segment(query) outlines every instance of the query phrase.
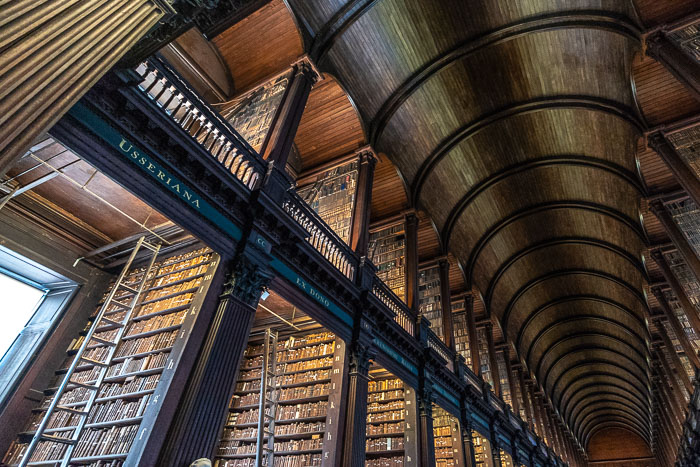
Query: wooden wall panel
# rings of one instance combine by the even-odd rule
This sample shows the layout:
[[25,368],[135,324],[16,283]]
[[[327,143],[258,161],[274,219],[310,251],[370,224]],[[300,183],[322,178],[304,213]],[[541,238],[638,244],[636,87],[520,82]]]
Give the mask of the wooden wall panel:
[[282,0],[274,0],[214,38],[213,42],[231,71],[237,95],[249,89],[274,73],[281,72],[303,54],[302,41],[295,24],[287,8]]
[[655,460],[651,459],[652,454],[646,443],[638,436],[627,430],[620,428],[611,427],[611,428],[602,429],[593,436],[589,442],[587,449],[589,458],[591,464],[597,466],[614,466],[618,467],[622,466],[631,467],[651,467],[657,465]]
[[397,214],[407,209],[409,205],[403,183],[397,171],[396,167],[385,155],[380,153],[378,156],[378,162],[375,169],[375,175],[372,194],[371,215],[371,223]]

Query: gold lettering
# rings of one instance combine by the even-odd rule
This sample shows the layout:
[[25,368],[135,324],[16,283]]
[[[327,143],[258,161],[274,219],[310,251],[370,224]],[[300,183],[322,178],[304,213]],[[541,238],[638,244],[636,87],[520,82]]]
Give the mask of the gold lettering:
[[153,173],[155,168],[155,166],[151,163],[149,161],[147,168],[149,171]]
[[148,160],[144,157],[142,157],[139,159],[139,163],[142,165],[145,165],[147,161]]
[[180,193],[180,190],[179,183],[171,187],[172,189],[178,193]]
[[190,199],[192,198],[190,193],[189,192],[185,190],[183,194],[183,197],[188,200],[192,200]]
[[160,180],[165,180],[165,174],[161,171],[159,169],[157,176]]
[[[131,150],[132,146],[129,142],[122,138],[122,140],[119,145],[120,149],[126,153],[127,153]],[[123,147],[127,144],[130,146],[127,148]]]
[[199,201],[200,200],[196,199],[193,201],[193,205],[195,205],[198,209],[200,208]]

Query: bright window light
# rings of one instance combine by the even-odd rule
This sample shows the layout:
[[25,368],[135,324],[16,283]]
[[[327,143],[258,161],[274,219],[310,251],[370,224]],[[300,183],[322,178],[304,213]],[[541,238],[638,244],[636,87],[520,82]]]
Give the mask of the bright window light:
[[45,292],[32,286],[26,284],[0,272],[0,297],[4,297],[0,306],[0,321],[2,324],[0,327],[0,361],[16,338],[29,321],[34,313]]

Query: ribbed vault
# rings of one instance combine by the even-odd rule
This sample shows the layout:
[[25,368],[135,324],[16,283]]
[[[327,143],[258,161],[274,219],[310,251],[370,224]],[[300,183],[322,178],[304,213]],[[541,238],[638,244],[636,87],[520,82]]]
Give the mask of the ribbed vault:
[[366,123],[374,149],[386,153],[401,170],[414,204],[431,214],[445,247],[459,259],[469,280],[481,290],[490,314],[500,320],[507,339],[512,342],[581,444],[602,427],[621,426],[650,441],[649,340],[642,286],[646,274],[640,256],[645,240],[637,209],[641,188],[634,159],[635,145],[641,128],[630,83],[630,66],[640,38],[631,2],[615,0],[476,0],[289,0],[301,26],[309,32],[306,46],[321,69],[331,71],[350,93]]

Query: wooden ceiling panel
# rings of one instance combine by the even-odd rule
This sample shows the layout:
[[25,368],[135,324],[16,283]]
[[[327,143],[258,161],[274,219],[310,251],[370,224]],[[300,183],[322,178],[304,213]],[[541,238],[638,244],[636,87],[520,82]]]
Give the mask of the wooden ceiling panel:
[[438,236],[432,221],[424,212],[420,211],[418,213],[419,224],[418,227],[418,250],[419,262],[427,261],[442,255],[441,247]]
[[690,13],[697,11],[698,4],[696,0],[633,0],[643,24],[649,28],[672,22],[684,17]]
[[354,108],[343,90],[335,79],[327,74],[324,79],[315,85],[311,92],[295,138],[295,142],[301,158],[303,170],[308,170],[331,161],[336,158],[352,152],[366,144],[361,123]]
[[403,182],[398,172],[396,167],[384,154],[380,153],[378,157],[373,184],[371,204],[371,222],[375,222],[385,218],[393,216],[408,209],[409,206],[405,191]]
[[640,55],[636,57],[633,63],[633,76],[636,92],[637,100],[648,123],[652,127],[660,124],[673,122],[700,113],[700,104],[690,93],[663,65],[649,57]]
[[232,75],[236,94],[242,93],[288,67],[303,54],[302,41],[294,21],[283,0],[272,0],[260,9],[212,39]]

